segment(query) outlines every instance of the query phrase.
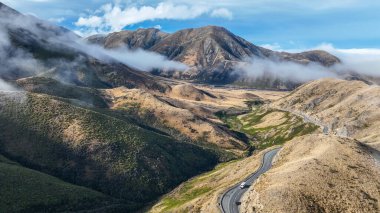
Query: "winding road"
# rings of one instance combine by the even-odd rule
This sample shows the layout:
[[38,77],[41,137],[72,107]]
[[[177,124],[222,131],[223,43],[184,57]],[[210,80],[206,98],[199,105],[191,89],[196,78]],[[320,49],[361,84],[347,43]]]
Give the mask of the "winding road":
[[236,202],[240,202],[241,197],[256,180],[259,176],[267,171],[271,168],[273,159],[274,157],[280,149],[281,148],[276,148],[265,153],[263,157],[262,163],[259,169],[248,177],[245,181],[247,185],[245,188],[241,189],[240,187],[240,183],[239,183],[231,188],[223,194],[220,203],[222,212],[225,213],[238,213],[239,211],[239,207]]

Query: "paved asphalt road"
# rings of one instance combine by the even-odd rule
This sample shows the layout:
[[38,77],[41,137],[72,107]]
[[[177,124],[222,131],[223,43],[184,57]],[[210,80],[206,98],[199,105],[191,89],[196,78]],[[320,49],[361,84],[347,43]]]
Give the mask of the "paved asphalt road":
[[221,202],[222,210],[223,213],[238,213],[239,211],[238,204],[237,206],[236,202],[241,201],[240,200],[242,196],[254,182],[259,176],[267,171],[271,168],[273,159],[274,157],[280,149],[281,148],[277,148],[270,151],[264,154],[263,161],[261,167],[254,173],[245,180],[245,181],[247,185],[245,188],[241,189],[240,187],[240,183],[235,186],[226,192],[222,196]]

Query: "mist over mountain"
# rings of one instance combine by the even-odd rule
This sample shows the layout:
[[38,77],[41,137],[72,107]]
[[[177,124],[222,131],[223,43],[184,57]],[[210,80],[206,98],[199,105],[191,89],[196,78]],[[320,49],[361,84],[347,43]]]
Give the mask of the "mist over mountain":
[[168,57],[168,59],[181,62],[189,66],[188,70],[184,72],[161,73],[162,75],[200,82],[213,83],[246,83],[249,85],[258,87],[267,83],[265,78],[269,77],[274,85],[267,85],[268,88],[276,88],[280,87],[289,88],[293,87],[303,81],[289,79],[266,76],[259,72],[251,72],[241,69],[245,64],[249,64],[252,58],[263,60],[285,62],[290,62],[306,66],[310,64],[314,64],[323,67],[328,67],[341,62],[338,58],[324,51],[310,51],[298,53],[277,52],[257,46],[232,33],[223,27],[210,26],[193,29],[185,29],[171,34],[163,32],[157,29],[139,29],[135,31],[124,31],[108,34],[110,35],[96,35],[86,38],[89,42],[104,46],[109,49],[124,47],[131,49],[143,49],[155,52]]
[[[170,33],[151,28],[117,32],[83,38],[67,29],[19,12],[0,2],[0,212],[217,212],[226,205],[249,212],[266,208],[294,211],[322,211],[341,212],[348,209],[358,213],[364,205],[364,212],[374,212],[379,209],[380,187],[378,166],[380,137],[378,129],[380,119],[379,86],[370,85],[379,81],[377,53],[370,57],[348,57],[333,47],[296,53],[270,50],[253,44],[222,27],[213,26],[185,29]],[[188,19],[205,15],[233,20],[233,12],[221,7],[204,7],[159,3],[157,7],[130,7],[124,10],[117,3],[105,5],[92,16],[80,17],[76,23],[81,29],[120,30],[125,23],[138,23],[142,20],[175,18],[181,20],[185,11]],[[70,1],[37,1],[59,5]],[[126,17],[114,22],[116,29],[109,22],[114,17]],[[254,179],[259,177],[260,189],[256,191]],[[273,169],[269,160],[276,155],[275,159]],[[276,171],[262,176],[263,170]],[[247,198],[239,197],[246,190]],[[273,193],[282,195],[273,199]],[[129,12],[135,14],[129,19]]]
[[1,3],[0,5],[0,26],[1,30],[0,37],[0,55],[3,68],[0,73],[1,78],[8,81],[13,81],[20,78],[29,77],[37,75],[50,77],[63,82],[73,84],[80,86],[87,86],[99,88],[108,88],[116,86],[139,87],[160,90],[165,90],[165,85],[161,85],[155,82],[151,76],[139,71],[141,58],[147,58],[155,62],[150,65],[145,64],[148,68],[157,67],[162,69],[166,67],[180,69],[185,66],[176,62],[171,62],[163,57],[153,53],[140,52],[139,54],[130,54],[129,57],[120,56],[117,51],[108,51],[93,45],[86,44],[76,35],[70,31],[61,27],[57,27],[47,22],[38,19],[32,16],[23,15]]
[[[78,36],[68,30],[30,16],[24,15],[0,3],[0,102],[0,173],[2,185],[10,186],[1,189],[0,211],[10,212],[17,211],[33,212],[38,211],[79,211],[84,210],[114,212],[127,212],[140,208],[185,180],[212,167],[228,153],[220,148],[213,148],[192,144],[198,139],[194,136],[195,140],[188,139],[180,133],[170,134],[173,128],[151,124],[152,116],[146,118],[123,109],[111,109],[112,101],[107,99],[103,89],[119,87],[126,89],[131,88],[159,95],[170,89],[170,85],[145,72],[127,66],[121,58],[115,57],[114,52],[83,43]],[[228,137],[242,143],[226,130],[205,121],[204,123]],[[39,186],[44,195],[39,196],[33,186]],[[22,197],[27,193],[34,193],[34,196]],[[146,57],[145,52],[135,57]],[[153,59],[158,54],[148,53]],[[196,117],[187,110],[183,109],[190,116]],[[19,178],[14,181],[11,175],[15,175]],[[32,183],[32,187],[20,183]],[[16,170],[11,164],[19,165]],[[233,153],[228,159],[235,158]],[[24,192],[20,194],[14,190]]]

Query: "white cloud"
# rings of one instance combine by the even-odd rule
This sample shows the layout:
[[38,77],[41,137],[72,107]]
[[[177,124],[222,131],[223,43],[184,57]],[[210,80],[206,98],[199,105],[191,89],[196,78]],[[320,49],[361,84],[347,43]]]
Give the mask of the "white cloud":
[[342,61],[342,65],[337,66],[336,69],[343,70],[347,70],[362,74],[376,77],[380,77],[380,49],[372,48],[355,48],[345,49],[335,48],[332,44],[324,43],[315,48],[327,51],[339,57]]
[[61,23],[66,20],[64,19],[66,18],[61,17],[57,18],[49,18],[48,21],[54,23]]
[[325,67],[315,63],[311,63],[306,65],[287,61],[282,61],[274,59],[266,59],[254,57],[247,59],[244,63],[236,65],[236,70],[241,72],[242,71],[251,78],[259,78],[264,76],[268,77],[269,76],[274,79],[289,80],[300,82],[300,83],[308,81],[327,77],[344,78],[347,74],[352,73],[373,77],[380,77],[380,49],[370,48],[365,48],[361,49],[359,48],[343,49],[335,48],[332,44],[326,43],[321,44],[313,48],[307,49],[298,49],[282,50],[280,45],[276,44],[260,45],[270,49],[275,49],[288,52],[300,52],[317,49],[320,50],[324,50],[340,58],[342,63],[329,67]]
[[162,26],[160,25],[155,25],[153,28],[160,30],[162,29]]
[[219,9],[214,9],[211,13],[211,17],[224,18],[229,19],[229,20],[233,19],[233,15],[232,12],[225,8],[217,8]]
[[76,23],[74,24],[77,26],[84,26],[94,28],[99,27],[102,23],[102,18],[95,16],[91,16],[87,18],[80,17]]
[[276,43],[272,43],[274,44],[266,44],[258,45],[264,48],[276,51],[278,51],[282,50],[280,44]]
[[16,88],[11,85],[0,78],[0,91],[13,91],[17,90]]
[[189,68],[187,66],[179,62],[169,60],[164,56],[153,52],[149,52],[141,49],[134,50],[130,50],[125,48],[121,48],[116,50],[106,50],[106,54],[127,65],[143,71],[150,71],[155,68],[163,70],[170,70],[183,71]]
[[104,48],[100,46],[85,43],[81,40],[77,40],[67,44],[76,49],[85,52],[93,57],[103,61],[112,61],[116,60],[126,65],[137,69],[143,71],[150,71],[155,68],[163,70],[170,70],[183,71],[189,68],[180,62],[172,61],[161,55],[157,53],[147,51],[140,49],[134,50],[130,50],[124,47],[116,49],[109,50]]
[[246,62],[237,65],[235,69],[239,72],[243,71],[246,75],[254,79],[264,77],[264,76],[269,77],[273,79],[290,80],[294,82],[298,82],[300,83],[321,78],[332,77],[339,77],[336,73],[332,72],[327,68],[315,63],[311,63],[307,65],[297,63],[288,61],[282,61],[270,59],[254,57],[246,60]]
[[176,4],[169,2],[161,2],[155,7],[151,6],[129,7],[124,8],[118,4],[106,4],[92,14],[86,17],[80,17],[75,24],[79,29],[82,33],[94,32],[103,33],[105,32],[120,31],[126,26],[135,24],[150,20],[166,19],[175,20],[185,20],[192,19],[208,14],[211,15],[209,16],[231,19],[233,14],[228,10],[224,8],[213,9],[212,7],[201,4],[195,4],[191,5],[187,4]]

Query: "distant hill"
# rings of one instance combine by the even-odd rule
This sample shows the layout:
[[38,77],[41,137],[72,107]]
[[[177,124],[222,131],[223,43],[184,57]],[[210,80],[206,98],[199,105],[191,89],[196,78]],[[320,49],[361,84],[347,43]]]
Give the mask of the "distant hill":
[[368,144],[374,148],[380,151],[380,133],[377,128],[380,124],[380,86],[368,85],[360,81],[350,81],[334,79],[320,79],[303,85],[295,90],[288,96],[277,101],[273,105],[279,108],[286,109],[298,112],[319,120],[331,130],[340,136],[347,137],[351,137]]
[[[147,50],[156,52],[165,56],[172,60],[178,61],[190,66],[190,70],[184,73],[180,73],[180,78],[202,82],[211,83],[230,83],[235,81],[239,81],[241,77],[247,78],[236,73],[231,74],[235,65],[250,57],[256,56],[256,57],[290,61],[303,64],[307,64],[312,62],[320,64],[324,66],[330,66],[341,62],[338,58],[324,51],[312,51],[297,53],[277,52],[257,46],[232,33],[223,27],[210,26],[200,28],[180,30],[172,34],[164,33],[157,29],[139,29],[135,31],[124,31],[108,34],[110,35],[97,35],[86,38],[89,42],[101,45],[107,48],[117,48],[122,46],[126,46],[132,49],[141,48]],[[286,82],[280,82],[274,85],[267,85],[267,88],[275,88],[281,85],[289,88],[294,86],[291,81],[286,83],[290,84],[285,86]],[[257,85],[261,82],[252,82],[253,86]],[[169,72],[160,74],[171,76]]]

